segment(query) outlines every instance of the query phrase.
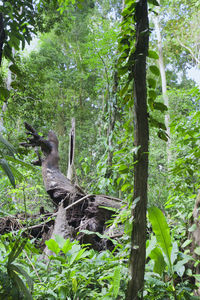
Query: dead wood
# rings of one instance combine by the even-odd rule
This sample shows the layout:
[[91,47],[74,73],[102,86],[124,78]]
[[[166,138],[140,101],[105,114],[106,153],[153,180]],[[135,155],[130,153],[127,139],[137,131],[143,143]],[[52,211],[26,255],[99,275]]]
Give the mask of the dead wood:
[[[38,153],[38,161],[32,163],[42,166],[42,173],[44,185],[46,190],[58,211],[51,215],[51,217],[55,217],[55,222],[51,219],[51,230],[47,220],[45,220],[37,227],[32,227],[31,230],[36,230],[42,227],[43,237],[46,232],[46,238],[50,237],[54,238],[56,234],[63,236],[64,238],[69,237],[72,239],[77,239],[84,243],[90,243],[92,247],[98,250],[102,250],[104,246],[100,238],[96,235],[88,235],[80,231],[84,230],[96,232],[103,234],[106,229],[106,221],[110,219],[114,212],[119,209],[123,204],[120,199],[104,195],[98,195],[92,194],[86,195],[84,191],[78,186],[72,183],[67,177],[63,175],[59,168],[59,158],[58,147],[59,143],[56,134],[52,131],[49,132],[47,139],[39,135],[33,127],[27,123],[25,123],[26,133],[28,135],[27,142],[20,144],[25,147],[40,147],[43,155],[42,159]],[[46,248],[45,253],[49,255],[50,254]]]
[[0,218],[0,235],[8,233],[14,231],[18,230],[23,227],[22,226],[19,221],[19,219],[18,219],[13,216],[6,216],[8,217],[4,217]]

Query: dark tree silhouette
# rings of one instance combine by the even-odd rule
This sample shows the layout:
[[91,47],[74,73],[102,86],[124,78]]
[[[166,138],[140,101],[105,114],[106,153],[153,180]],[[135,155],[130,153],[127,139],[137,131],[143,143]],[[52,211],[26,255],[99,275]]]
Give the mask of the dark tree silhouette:
[[148,163],[148,153],[149,131],[148,121],[147,104],[146,72],[146,58],[148,54],[149,34],[149,26],[148,15],[147,0],[140,0],[136,5],[135,9],[136,31],[136,43],[135,45],[136,49],[134,55],[134,64],[132,69],[134,81],[134,132],[135,145],[138,149],[137,155],[135,155],[135,161],[137,161],[134,170],[134,200],[139,198],[139,200],[135,208],[132,212],[134,219],[133,223],[131,247],[130,262],[130,273],[131,277],[128,285],[127,300],[139,299],[143,298],[144,277],[146,249],[146,222],[147,200]]

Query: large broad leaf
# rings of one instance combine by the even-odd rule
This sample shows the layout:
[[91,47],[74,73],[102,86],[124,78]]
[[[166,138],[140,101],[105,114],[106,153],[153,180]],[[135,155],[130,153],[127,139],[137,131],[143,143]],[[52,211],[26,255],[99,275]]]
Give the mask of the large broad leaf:
[[0,166],[4,171],[8,177],[10,181],[14,188],[15,188],[15,179],[13,174],[6,160],[4,159],[0,159]]
[[12,270],[10,273],[10,277],[11,276],[13,281],[15,282],[16,288],[17,288],[21,291],[24,296],[24,299],[29,300],[33,300],[33,299],[30,292],[29,291],[26,286],[22,279],[20,278],[16,272]]
[[14,163],[15,163],[27,168],[28,169],[34,171],[36,170],[36,166],[32,165],[21,160],[17,158],[14,158],[9,156],[5,156],[6,160],[11,161]]
[[155,233],[157,241],[160,247],[166,256],[168,265],[171,269],[171,257],[172,245],[170,233],[168,225],[164,216],[161,210],[156,207],[152,207],[148,209],[148,216],[150,221],[152,225],[153,232]]
[[157,247],[153,249],[149,255],[149,256],[153,261],[154,259],[154,267],[153,271],[156,273],[157,273],[162,276],[163,273],[165,269],[166,264],[161,250],[161,249]]
[[21,240],[17,239],[8,257],[8,270],[10,265],[16,258],[17,258],[24,248],[26,243],[26,240],[19,241]]
[[56,241],[52,239],[49,239],[51,240],[45,241],[45,243],[49,250],[50,250],[56,254],[57,255],[59,254],[60,250],[58,243]]
[[17,151],[15,149],[8,141],[4,139],[2,135],[0,133],[0,142],[9,150],[10,154],[14,157],[14,155]]
[[15,270],[15,272],[20,274],[25,277],[26,281],[28,285],[31,290],[33,289],[33,281],[32,279],[23,268],[19,265],[15,264],[11,264],[11,267],[14,272]]
[[155,65],[151,65],[149,68],[152,73],[157,76],[161,75],[160,74],[159,68]]
[[168,107],[164,104],[160,102],[154,102],[154,109],[159,110],[162,112],[169,110],[168,109]]
[[159,55],[154,51],[150,50],[148,52],[148,57],[152,58],[153,59],[157,59],[155,60],[159,59]]

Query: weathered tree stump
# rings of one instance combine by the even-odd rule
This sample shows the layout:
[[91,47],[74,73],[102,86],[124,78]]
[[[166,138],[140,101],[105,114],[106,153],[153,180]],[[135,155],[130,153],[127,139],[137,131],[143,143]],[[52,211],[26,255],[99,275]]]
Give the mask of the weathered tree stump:
[[[102,250],[105,244],[101,240],[95,233],[96,232],[104,234],[106,227],[105,222],[111,217],[113,213],[109,208],[113,208],[113,211],[121,208],[122,200],[104,195],[86,195],[84,191],[75,184],[74,184],[62,174],[59,168],[58,140],[56,134],[52,131],[49,132],[48,139],[45,139],[37,133],[33,127],[27,123],[25,123],[25,127],[27,130],[28,142],[20,144],[25,147],[40,147],[44,157],[42,159],[38,153],[38,161],[32,163],[34,164],[42,166],[42,175],[45,188],[51,199],[58,210],[54,215],[56,218],[54,223],[54,227],[49,234],[49,238],[53,238],[56,234],[65,237],[63,238],[77,239],[84,243],[90,243],[95,250]],[[92,231],[94,234],[86,235],[82,230]],[[45,251],[46,254],[50,254],[46,248]]]

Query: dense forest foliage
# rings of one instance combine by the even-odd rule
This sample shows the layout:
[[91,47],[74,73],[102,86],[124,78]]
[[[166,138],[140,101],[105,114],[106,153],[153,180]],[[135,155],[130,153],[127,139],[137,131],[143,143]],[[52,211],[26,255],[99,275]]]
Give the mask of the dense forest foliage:
[[[200,230],[198,193],[200,177],[200,51],[199,0],[147,0],[127,0],[123,1],[109,0],[94,1],[90,0],[4,1],[0,2],[0,102],[1,106],[0,125],[0,182],[1,186],[0,223],[0,299],[158,299],[200,299],[200,234],[196,234]],[[72,117],[76,120],[75,170],[73,182],[77,184],[88,194],[105,194],[122,200],[123,206],[114,212],[107,226],[120,231],[119,235],[108,236],[97,232],[98,237],[109,241],[114,245],[99,252],[87,245],[57,236],[55,240],[46,241],[46,245],[54,254],[45,262],[41,257],[42,251],[39,240],[28,235],[28,228],[42,222],[39,207],[44,207],[45,212],[54,212],[54,207],[44,189],[40,167],[31,165],[31,161],[37,158],[35,152],[20,145],[25,139],[24,121],[32,125],[43,137],[52,129],[59,139],[60,168],[63,174],[67,174],[69,135]],[[149,125],[147,231],[144,287],[136,297],[127,296],[127,289],[130,278],[129,272],[132,224],[134,227],[134,210],[141,198],[134,198],[134,169],[140,158],[136,159],[140,147],[135,142],[134,73],[131,68],[136,62],[137,17],[137,6],[148,1],[149,28],[148,32],[149,42],[146,67],[147,104]],[[139,34],[145,36],[145,30]]]

